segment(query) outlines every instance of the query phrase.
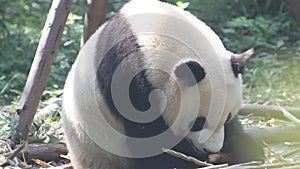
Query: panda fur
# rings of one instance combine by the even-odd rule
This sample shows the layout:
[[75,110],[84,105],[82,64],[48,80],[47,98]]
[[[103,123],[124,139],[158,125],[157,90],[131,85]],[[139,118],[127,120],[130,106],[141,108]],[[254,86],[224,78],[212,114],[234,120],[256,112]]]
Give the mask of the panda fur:
[[[170,148],[195,157],[201,160],[207,160],[208,154],[220,151],[228,154],[232,157],[229,163],[236,163],[254,160],[263,160],[264,154],[260,143],[244,133],[237,119],[237,113],[242,104],[242,85],[241,74],[248,58],[252,53],[251,49],[242,54],[234,54],[226,50],[219,38],[210,28],[191,14],[172,5],[154,0],[131,0],[111,20],[101,26],[90,38],[80,52],[68,76],[64,89],[62,120],[67,144],[74,168],[116,169],[153,168],[196,168],[195,164],[173,157],[164,153],[149,156],[145,155],[141,158],[131,158],[128,152],[134,154],[135,145],[127,143],[127,138],[114,139],[114,135],[107,131],[108,125],[123,135],[135,138],[146,138],[155,136],[163,132],[172,126],[172,137],[184,137],[179,142],[170,147],[160,147],[164,148]],[[115,104],[112,91],[123,92],[122,81],[112,88],[114,75],[117,71],[134,74],[126,91],[130,101],[134,108],[142,112],[147,111],[153,103],[159,104],[152,112],[157,119],[144,123],[135,122],[123,116]],[[200,133],[210,132],[210,125],[217,120],[218,124],[210,138],[200,145],[198,138]],[[208,119],[208,112],[211,107],[221,114]],[[158,94],[151,95],[153,102],[149,100],[151,92],[157,89],[164,92],[165,98]],[[226,94],[223,93],[217,82],[224,78]],[[173,123],[179,115],[178,110],[183,105],[184,114],[177,123]],[[174,59],[166,59],[169,51],[180,58]],[[192,107],[199,103],[195,117]],[[138,147],[146,152],[151,150],[146,146]],[[119,150],[120,154],[110,152],[109,148]],[[98,145],[107,145],[108,150]],[[165,72],[154,68],[164,68]],[[192,73],[193,79],[186,77]],[[217,86],[211,86],[212,80]],[[190,70],[186,73],[186,66]],[[219,63],[213,62],[215,58]],[[197,95],[201,100],[197,100]],[[121,156],[124,152],[125,157]]]

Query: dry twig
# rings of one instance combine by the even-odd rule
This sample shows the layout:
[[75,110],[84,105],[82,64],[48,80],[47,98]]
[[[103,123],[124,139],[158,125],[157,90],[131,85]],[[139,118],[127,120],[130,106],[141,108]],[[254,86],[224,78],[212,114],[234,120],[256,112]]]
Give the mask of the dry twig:
[[300,128],[300,120],[292,114],[285,109],[279,105],[278,106],[281,110],[284,116],[291,121],[297,126]]
[[44,168],[45,168],[54,167],[41,160],[37,159],[32,159],[32,161],[41,166]]
[[179,152],[177,152],[173,150],[163,148],[163,152],[164,152],[173,156],[178,157],[184,160],[192,162],[200,166],[208,166],[204,168],[206,169],[210,168],[208,169],[222,168],[228,166],[228,164],[214,165],[210,163],[201,161],[191,156],[188,156]]

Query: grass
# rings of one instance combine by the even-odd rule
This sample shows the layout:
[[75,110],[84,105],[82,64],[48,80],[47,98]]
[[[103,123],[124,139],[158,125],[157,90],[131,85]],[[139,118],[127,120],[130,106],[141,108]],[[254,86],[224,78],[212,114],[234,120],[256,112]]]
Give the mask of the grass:
[[276,105],[277,103],[281,105],[294,106],[299,106],[300,104],[300,50],[296,48],[292,48],[282,51],[273,51],[269,53],[263,53],[257,54],[258,56],[251,59],[248,65],[245,75],[243,76],[244,80],[244,102],[247,103],[261,104]]

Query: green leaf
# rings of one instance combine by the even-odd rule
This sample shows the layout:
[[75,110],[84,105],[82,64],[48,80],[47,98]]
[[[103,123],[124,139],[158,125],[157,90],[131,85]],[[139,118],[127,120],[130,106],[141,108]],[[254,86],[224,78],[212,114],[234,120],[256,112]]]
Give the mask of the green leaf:
[[283,40],[279,40],[276,44],[276,47],[279,48],[283,46],[284,45],[284,41]]
[[187,2],[177,1],[176,4],[179,8],[184,9],[185,9],[189,6],[190,2]]

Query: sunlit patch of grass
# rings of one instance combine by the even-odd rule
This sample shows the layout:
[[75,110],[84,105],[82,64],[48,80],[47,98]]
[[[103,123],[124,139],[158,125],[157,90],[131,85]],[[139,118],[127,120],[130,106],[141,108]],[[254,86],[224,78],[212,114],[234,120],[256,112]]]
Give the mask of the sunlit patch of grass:
[[0,138],[5,139],[10,137],[14,137],[16,134],[15,128],[16,126],[16,122],[14,120],[14,112],[15,112],[17,108],[17,104],[16,103],[12,103],[14,104],[8,106],[2,107],[1,106],[0,113]]
[[247,103],[264,104],[275,105],[277,102],[281,105],[296,106],[300,106],[300,51],[294,48],[290,50],[280,51],[275,51],[268,53],[261,53],[256,57],[252,57],[249,63],[246,72],[243,77],[244,79],[244,102]]

